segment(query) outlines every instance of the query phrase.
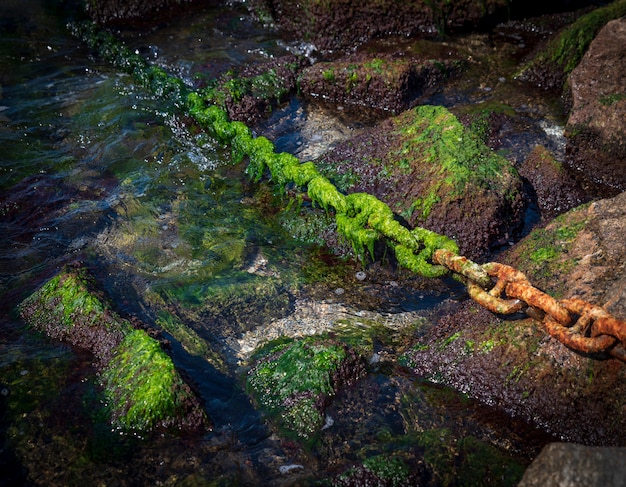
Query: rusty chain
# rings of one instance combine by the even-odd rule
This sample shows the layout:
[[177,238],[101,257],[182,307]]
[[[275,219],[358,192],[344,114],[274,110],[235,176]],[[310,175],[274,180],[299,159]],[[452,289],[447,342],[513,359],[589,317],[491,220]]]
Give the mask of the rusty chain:
[[[603,308],[577,298],[557,300],[533,286],[524,274],[510,266],[494,262],[479,265],[443,246],[441,242],[449,240],[444,236],[419,227],[411,231],[408,237],[406,231],[399,232],[397,223],[392,217],[391,212],[383,203],[367,194],[366,206],[378,205],[381,215],[370,218],[370,213],[359,222],[360,227],[352,230],[362,240],[373,231],[395,239],[396,254],[406,256],[411,269],[428,277],[440,275],[439,271],[450,270],[466,284],[469,296],[480,305],[494,313],[506,315],[521,312],[542,323],[550,335],[572,349],[585,354],[605,354],[626,362],[626,321],[616,319]],[[204,106],[196,107],[194,103],[181,100],[189,91],[182,81],[168,74],[160,68],[151,65],[139,55],[134,53],[108,33],[99,31],[93,22],[72,24],[72,31],[113,64],[136,77],[160,96],[174,96],[188,109],[201,126],[214,125],[223,122],[221,127],[231,143],[236,144],[237,129],[243,129],[248,140],[253,140],[246,126],[226,123],[226,113],[211,122],[212,118],[203,111]],[[256,145],[266,150],[255,151],[269,157],[274,152],[268,140],[260,140]],[[270,157],[271,161],[280,169],[280,163],[282,154]],[[409,254],[414,254],[417,249],[417,259],[408,259]],[[294,168],[300,162],[292,155]],[[198,101],[203,105],[198,94],[192,93]],[[318,177],[317,182],[325,182]],[[330,206],[338,206],[331,201]],[[338,194],[335,187],[333,194]]]
[[586,354],[607,354],[626,363],[626,321],[615,318],[603,308],[587,302],[579,298],[557,300],[532,285],[525,274],[508,265],[492,262],[481,265],[447,250],[439,249],[433,253],[433,262],[444,266],[459,276],[466,285],[470,297],[476,302],[493,313],[507,315],[523,311],[532,318],[543,323],[547,332],[554,338],[573,350]]

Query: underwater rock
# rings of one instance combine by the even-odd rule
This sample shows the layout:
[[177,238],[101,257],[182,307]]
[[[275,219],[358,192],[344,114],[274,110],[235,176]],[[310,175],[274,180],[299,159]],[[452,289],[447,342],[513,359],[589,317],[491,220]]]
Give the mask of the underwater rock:
[[338,146],[320,159],[318,165],[323,173],[345,193],[362,192],[372,194],[388,205],[396,215],[406,220],[410,226],[421,226],[455,239],[462,254],[475,258],[486,255],[492,247],[506,241],[521,223],[525,204],[521,180],[512,165],[485,146],[478,136],[461,124],[456,117],[442,106],[421,106],[389,119]]
[[[569,78],[573,104],[567,124],[566,131],[568,138],[568,152],[567,165],[574,170],[583,183],[600,196],[614,195],[626,189],[626,94],[623,77],[626,70],[626,20],[624,18],[607,23],[595,38],[579,64],[572,72]],[[626,1],[624,9],[626,14]]]
[[287,436],[293,436],[305,442],[313,442],[323,427],[325,421],[324,411],[330,400],[340,388],[353,383],[361,378],[365,373],[364,359],[353,349],[339,341],[321,336],[314,336],[298,340],[284,339],[271,343],[257,351],[253,358],[255,362],[247,377],[247,389],[259,404],[276,422],[281,432]]
[[[431,336],[405,355],[406,363],[417,375],[455,388],[487,404],[501,408],[513,416],[527,420],[560,439],[589,445],[626,446],[622,432],[626,426],[626,418],[623,413],[626,390],[626,364],[602,354],[586,355],[571,350],[549,335],[543,325],[531,319],[517,319],[498,317],[469,300],[441,317]],[[618,319],[626,319],[626,279],[625,275],[626,245],[622,237],[626,226],[626,192],[617,197],[581,206],[560,216],[544,228],[535,230],[503,256],[503,260],[525,273],[533,285],[558,298],[579,297],[595,304],[604,304],[605,309]]]
[[353,468],[332,480],[332,487],[339,487],[380,486],[409,487],[419,485],[425,485],[430,479],[429,473],[423,465],[414,472],[410,471],[407,465],[400,456],[386,455],[379,455],[368,459],[363,464]]
[[123,431],[134,431],[147,432],[155,429],[170,428],[180,430],[195,431],[208,427],[208,420],[199,400],[177,371],[170,357],[166,354],[157,340],[153,338],[143,329],[135,329],[133,324],[116,313],[96,287],[92,279],[83,267],[67,267],[21,303],[19,308],[22,317],[27,323],[51,337],[88,350],[94,354],[98,360],[96,364],[103,389],[104,401],[113,426]]
[[419,98],[429,96],[438,91],[445,80],[461,69],[462,63],[459,56],[448,52],[448,58],[444,59],[411,57],[413,56],[380,54],[376,56],[366,55],[349,56],[333,62],[319,62],[310,67],[304,69],[299,79],[300,91],[305,97],[352,108],[361,107],[373,108],[397,114],[416,105]]

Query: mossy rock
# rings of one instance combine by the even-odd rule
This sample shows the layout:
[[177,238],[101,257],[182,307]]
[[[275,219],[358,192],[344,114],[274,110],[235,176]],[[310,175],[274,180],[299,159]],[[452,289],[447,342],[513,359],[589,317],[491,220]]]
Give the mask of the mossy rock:
[[250,123],[254,123],[267,116],[296,89],[296,77],[303,63],[303,59],[293,55],[288,55],[263,64],[247,66],[238,71],[230,70],[224,73],[217,79],[208,81],[200,91],[206,101],[227,111],[230,119]]
[[170,357],[164,352],[159,343],[143,330],[134,330],[124,336],[123,340],[115,350],[112,359],[102,371],[101,376],[107,406],[112,422],[115,427],[125,431],[150,431],[156,428],[173,428],[194,430],[206,423],[206,416],[189,386],[185,383],[176,369]]
[[411,57],[397,57],[381,54],[376,56],[368,56],[358,55],[331,62],[319,62],[308,68],[304,69],[299,79],[299,87],[302,94],[306,97],[361,110],[367,107],[397,114],[414,106],[419,98],[434,94],[442,85],[448,77],[460,70],[462,63],[459,59],[439,59]]
[[582,205],[554,219],[547,226],[535,229],[512,249],[507,255],[507,261],[527,274],[534,285],[547,291],[560,298],[570,285],[568,277],[581,259],[573,259],[570,251],[579,233],[585,229],[589,217],[587,210],[589,205]]
[[541,51],[526,65],[521,69],[520,78],[540,86],[544,89],[549,89],[558,91],[562,90],[567,77],[578,64],[596,35],[607,22],[626,15],[626,0],[618,0],[607,5],[596,9],[580,17],[551,40],[545,48]]
[[297,438],[307,443],[312,443],[323,426],[325,419],[324,411],[328,402],[336,393],[338,388],[357,380],[365,373],[364,360],[354,350],[337,340],[319,336],[315,336],[297,340],[286,339],[276,341],[265,346],[253,358],[255,362],[247,377],[247,389],[262,409],[266,411],[284,434]]
[[320,171],[332,181],[344,181],[342,190],[349,193],[364,192],[375,196],[388,205],[394,213],[408,222],[410,226],[420,226],[455,239],[462,253],[473,258],[483,256],[509,236],[522,223],[524,204],[522,182],[517,172],[510,163],[487,147],[476,133],[462,125],[456,117],[442,106],[420,106],[386,121],[372,129],[338,146],[319,161]]
[[178,373],[170,356],[166,354],[157,340],[119,316],[101,293],[97,291],[92,278],[84,267],[67,267],[21,303],[19,309],[22,316],[28,324],[50,336],[89,350],[99,359],[96,364],[104,392],[104,401],[112,423],[116,428],[125,431],[147,432],[157,428],[196,430],[207,427],[208,420],[199,400]]
[[332,480],[331,486],[336,487],[344,487],[368,485],[398,487],[420,485],[425,476],[425,472],[412,472],[404,459],[400,455],[386,454],[381,454],[369,458],[363,462],[363,464],[352,468],[348,471]]

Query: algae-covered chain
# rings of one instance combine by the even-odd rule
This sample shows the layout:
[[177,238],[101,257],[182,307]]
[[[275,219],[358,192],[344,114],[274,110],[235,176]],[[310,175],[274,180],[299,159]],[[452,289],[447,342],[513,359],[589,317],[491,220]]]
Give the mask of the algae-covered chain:
[[[70,25],[72,32],[113,65],[132,75],[157,95],[166,97],[188,112],[200,126],[211,133],[221,142],[231,147],[234,163],[248,156],[247,174],[257,181],[269,170],[273,182],[282,190],[289,184],[305,189],[312,201],[327,211],[333,210],[338,230],[352,245],[356,255],[363,259],[367,252],[373,257],[375,242],[383,236],[393,249],[400,265],[424,277],[440,277],[451,271],[468,286],[469,297],[496,314],[508,314],[523,311],[544,324],[548,333],[572,349],[588,354],[605,353],[626,362],[626,322],[613,317],[603,309],[581,300],[568,300],[558,301],[532,286],[524,274],[510,267],[497,263],[477,264],[458,254],[458,246],[452,239],[423,228],[408,229],[400,224],[389,207],[374,196],[364,193],[343,194],[326,178],[320,174],[312,162],[303,163],[294,155],[287,153],[276,153],[274,144],[265,137],[254,137],[250,129],[242,122],[230,121],[225,110],[208,102],[201,94],[193,91],[179,79],[170,75],[163,69],[149,64],[146,60],[126,47],[111,34],[99,29],[92,21]],[[498,279],[492,288],[492,278]]]

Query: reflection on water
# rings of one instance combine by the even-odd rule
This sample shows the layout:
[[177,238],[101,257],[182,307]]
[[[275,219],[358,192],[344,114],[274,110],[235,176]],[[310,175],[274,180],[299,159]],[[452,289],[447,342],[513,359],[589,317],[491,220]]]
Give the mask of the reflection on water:
[[[64,11],[45,2],[32,1],[4,1],[0,7],[0,280],[0,381],[9,393],[1,402],[0,478],[39,485],[71,485],[79,482],[127,485],[186,482],[204,484],[217,478],[238,484],[278,483],[289,466],[302,464],[307,475],[324,479],[330,460],[345,468],[368,448],[374,453],[388,442],[407,449],[404,433],[428,449],[425,424],[450,440],[467,434],[488,437],[480,419],[456,421],[459,411],[441,410],[441,405],[455,400],[434,401],[428,388],[380,371],[333,405],[334,426],[324,433],[324,452],[306,452],[273,436],[241,387],[239,362],[261,339],[284,333],[300,335],[334,326],[335,321],[363,327],[375,322],[389,327],[420,321],[419,310],[442,301],[436,293],[407,291],[393,281],[371,274],[365,284],[354,278],[354,269],[291,237],[272,215],[272,190],[251,187],[241,166],[231,166],[229,151],[185,123],[173,107],[139,88],[132,79],[100,63],[64,29]],[[122,312],[135,314],[164,330],[171,343],[175,362],[193,379],[215,424],[215,432],[199,438],[128,438],[113,434],[97,411],[98,394],[90,356],[27,331],[16,317],[15,305],[66,263],[82,259]],[[213,77],[230,68],[284,54],[285,48],[272,32],[260,27],[236,7],[208,8],[148,32],[122,32],[134,49],[193,84],[199,76]],[[278,145],[308,159],[361,126],[336,119],[322,111],[306,112],[296,102],[265,129],[276,136]],[[328,120],[326,133],[307,132],[306,116]],[[368,296],[373,286],[389,300],[385,305]],[[301,295],[306,284],[316,288],[312,298]],[[372,408],[370,420],[362,421],[364,403]]]

